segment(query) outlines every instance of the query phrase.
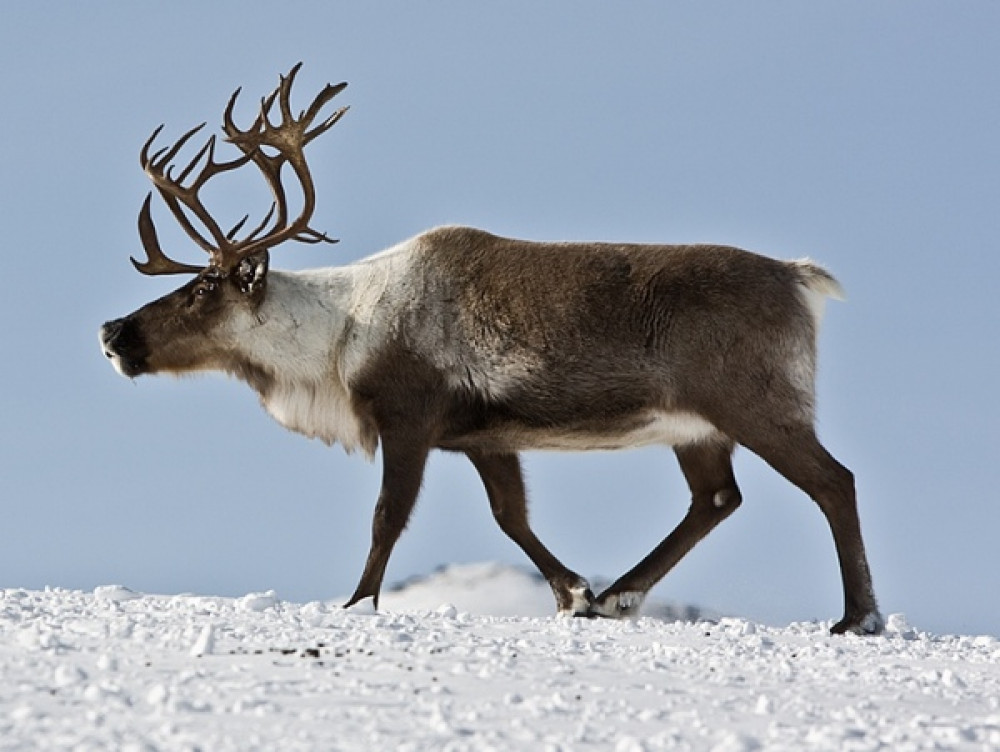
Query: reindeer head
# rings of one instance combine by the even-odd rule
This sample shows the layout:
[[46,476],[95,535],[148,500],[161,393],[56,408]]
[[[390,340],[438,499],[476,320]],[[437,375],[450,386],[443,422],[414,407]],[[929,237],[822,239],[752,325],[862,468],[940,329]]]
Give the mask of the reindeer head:
[[[140,151],[140,164],[180,226],[210,257],[206,266],[179,263],[167,257],[160,247],[151,214],[152,192],[146,197],[139,215],[139,232],[147,260],[130,260],[143,275],[194,274],[194,280],[123,318],[104,324],[99,335],[106,355],[123,375],[131,377],[146,373],[228,369],[240,331],[253,325],[255,313],[266,293],[269,249],[289,240],[310,243],[337,242],[308,226],[315,207],[314,184],[304,156],[304,146],[335,124],[348,108],[342,107],[314,127],[310,127],[322,108],[348,84],[326,85],[307,109],[294,118],[289,97],[300,62],[262,102],[258,116],[246,131],[235,126],[232,113],[240,90],[234,91],[223,114],[225,140],[237,147],[242,155],[229,161],[216,161],[216,138],[213,134],[192,159],[175,175],[173,161],[188,141],[204,127],[204,123],[186,132],[171,146],[149,153],[163,126],[156,129]],[[226,233],[205,207],[199,192],[214,176],[238,169],[251,162],[257,166],[274,197],[270,209],[257,226],[243,234],[248,214]],[[294,221],[289,218],[288,197],[280,175],[288,163],[301,189],[301,209]],[[271,115],[276,101],[281,121],[272,124]]]

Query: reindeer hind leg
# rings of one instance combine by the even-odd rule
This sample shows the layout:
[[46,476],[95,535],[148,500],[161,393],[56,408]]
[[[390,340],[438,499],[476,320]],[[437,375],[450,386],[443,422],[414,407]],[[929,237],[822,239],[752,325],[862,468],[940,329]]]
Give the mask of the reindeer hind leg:
[[832,633],[880,634],[885,626],[875,598],[858,515],[853,474],[829,454],[819,441],[811,425],[771,427],[767,432],[760,432],[758,424],[757,437],[742,443],[761,457],[779,473],[810,496],[822,511],[830,527],[838,556],[844,592],[845,611],[843,618],[830,629]]
[[691,549],[740,505],[742,497],[734,477],[731,458],[734,446],[730,441],[697,443],[676,447],[675,452],[692,494],[689,510],[674,530],[636,566],[617,580],[596,599],[592,609],[594,615],[615,618],[637,615],[647,592],[671,570]]

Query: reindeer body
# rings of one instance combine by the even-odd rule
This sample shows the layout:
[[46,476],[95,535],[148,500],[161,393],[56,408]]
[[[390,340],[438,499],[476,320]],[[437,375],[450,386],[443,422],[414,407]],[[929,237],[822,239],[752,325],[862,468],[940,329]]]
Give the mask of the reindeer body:
[[434,447],[458,450],[613,449],[651,444],[677,445],[722,440],[735,405],[761,404],[773,389],[795,390],[792,419],[812,421],[812,391],[818,311],[815,300],[838,289],[834,280],[818,267],[804,262],[780,262],[733,248],[706,246],[651,246],[571,243],[549,244],[510,240],[470,228],[446,227],[427,232],[393,249],[350,266],[303,272],[269,272],[267,296],[242,337],[235,374],[247,373],[269,412],[288,429],[374,455],[384,401],[391,395],[403,403],[393,407],[434,422]]
[[[302,145],[340,118],[339,112],[313,131],[306,130],[319,105],[293,120],[286,99],[296,68],[281,84],[250,131],[236,130],[228,107],[224,126],[245,157],[216,164],[210,143],[176,180],[167,166],[190,132],[173,149],[142,156],[145,168],[187,230],[214,258],[190,283],[101,329],[103,350],[123,375],[221,370],[239,377],[257,391],[266,410],[288,429],[373,456],[381,448],[384,478],[374,515],[370,553],[350,605],[370,596],[376,603],[389,556],[413,509],[431,449],[466,453],[482,477],[496,521],[546,576],[562,613],[618,617],[636,613],[645,595],[694,545],[740,505],[742,497],[732,472],[731,454],[738,443],[752,450],[816,501],[828,520],[839,556],[846,610],[833,632],[878,633],[882,628],[858,523],[853,476],[820,445],[813,428],[816,338],[825,298],[842,294],[834,277],[810,261],[780,261],[730,247],[526,242],[463,227],[441,227],[349,266],[300,272],[269,271],[268,238],[325,240],[306,225],[313,203],[311,180],[301,154]],[[649,555],[597,597],[584,579],[557,560],[530,530],[519,451],[615,449],[655,444],[672,446],[693,494],[684,519]],[[280,204],[275,229],[260,239],[264,224],[240,242],[219,231],[196,194],[212,175],[252,161],[264,172]],[[146,273],[189,273],[194,268],[165,258],[156,240],[146,200],[139,227],[150,260],[136,266]],[[288,222],[279,174],[282,162],[291,162],[306,193],[306,207],[295,222]],[[191,229],[179,204],[210,227],[214,245]],[[207,150],[208,160],[190,188],[180,184]],[[279,95],[284,122],[271,126],[266,112]],[[317,101],[330,99],[343,85],[324,89]],[[275,158],[260,152],[262,143],[279,151]]]

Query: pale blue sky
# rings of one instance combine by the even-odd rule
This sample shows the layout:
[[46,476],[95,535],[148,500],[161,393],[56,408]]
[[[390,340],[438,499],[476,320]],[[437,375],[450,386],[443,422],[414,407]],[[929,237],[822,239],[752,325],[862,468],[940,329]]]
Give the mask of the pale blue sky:
[[[0,201],[4,230],[3,351],[0,436],[0,586],[88,588],[118,582],[143,591],[235,595],[268,588],[293,601],[348,595],[363,565],[380,468],[284,431],[260,410],[250,389],[222,378],[122,380],[109,367],[97,346],[97,326],[168,290],[172,280],[142,278],[127,261],[139,249],[134,222],[148,185],[136,162],[141,143],[161,121],[173,135],[205,119],[216,128],[230,91],[243,85],[249,104],[299,59],[305,62],[297,90],[303,101],[327,81],[347,80],[351,113],[310,149],[321,202],[313,225],[343,239],[337,247],[291,247],[275,253],[275,266],[298,267],[348,262],[437,224],[460,222],[528,238],[730,243],[780,257],[812,256],[832,269],[848,290],[849,302],[829,305],[821,338],[819,431],[828,448],[854,471],[876,588],[886,612],[904,612],[916,627],[944,632],[1000,632],[1000,422],[997,282],[1000,272],[1000,3],[899,2],[395,3],[6,3],[0,24]],[[658,586],[657,595],[770,622],[840,617],[842,603],[833,545],[821,515],[807,498],[745,451],[736,464],[746,504]],[[637,562],[684,514],[687,492],[669,449],[613,454],[529,455],[527,463],[536,530],[560,558],[583,574],[613,578]],[[461,458],[434,456],[420,505],[390,564],[388,582],[427,571],[442,563],[489,559],[528,564],[496,527],[472,469]],[[239,184],[218,199],[221,212],[243,214],[257,194]],[[168,253],[196,261],[200,255],[159,217]]]

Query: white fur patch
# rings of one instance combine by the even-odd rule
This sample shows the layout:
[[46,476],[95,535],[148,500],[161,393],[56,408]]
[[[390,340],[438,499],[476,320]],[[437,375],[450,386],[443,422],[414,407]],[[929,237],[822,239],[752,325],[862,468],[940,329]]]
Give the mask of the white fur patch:
[[105,327],[102,325],[98,333],[102,351],[109,360],[116,372],[125,377],[130,378],[124,371],[124,368],[119,354],[106,344],[106,336]]
[[[299,272],[272,271],[268,276],[269,294],[259,314],[234,323],[233,335],[252,362],[262,364],[273,377],[273,382],[261,399],[265,409],[283,426],[311,438],[317,438],[328,444],[339,443],[349,452],[361,447],[370,458],[376,447],[366,445],[360,420],[353,410],[346,384],[343,335],[350,310],[349,299],[354,290],[356,267],[343,267]],[[362,335],[358,365],[363,364],[368,326],[359,325]]]
[[645,594],[637,591],[628,591],[618,594],[617,598],[619,611],[630,613],[638,610],[644,600]]
[[657,445],[677,446],[703,442],[719,437],[720,433],[711,423],[692,413],[652,411],[644,425],[631,431],[615,434],[579,431],[531,431],[519,436],[517,443],[519,449],[565,450],[570,451],[609,450]]
[[[824,314],[827,297],[842,300],[845,296],[844,290],[836,279],[822,267],[807,258],[790,262],[797,270],[800,276],[799,293],[808,310],[813,323],[814,332],[818,335]],[[816,358],[815,360],[815,343],[802,344],[789,360],[787,373],[791,382],[806,399],[802,404],[804,420],[813,420]]]
[[[358,372],[367,366],[372,356],[399,332],[390,331],[401,309],[427,297],[420,288],[421,276],[414,271],[413,241],[406,241],[398,246],[348,266],[293,272],[273,270],[268,275],[268,293],[260,311],[233,318],[228,324],[226,333],[249,362],[260,365],[273,380],[262,399],[263,405],[276,420],[289,429],[330,444],[339,442],[349,452],[360,447],[370,458],[376,449],[353,410],[347,385]],[[440,351],[440,342],[420,342],[425,351]]]
[[597,614],[610,618],[619,618],[637,616],[645,597],[645,593],[637,591],[625,591],[608,596],[603,602],[599,602],[592,608]]
[[361,424],[350,405],[347,393],[331,386],[329,382],[311,387],[296,382],[289,384],[278,384],[263,401],[265,408],[277,421],[287,428],[312,438],[317,438],[327,444],[340,443],[348,453],[360,447],[370,456],[374,448],[363,446]]
[[572,597],[572,601],[568,608],[559,610],[559,615],[564,616],[574,616],[587,614],[591,604],[585,593],[591,588],[585,581],[580,584],[570,588],[569,591]]
[[819,265],[809,259],[801,259],[789,262],[798,269],[801,278],[800,291],[803,299],[809,310],[817,330],[822,320],[825,310],[826,298],[833,298],[839,300],[845,299],[845,293],[843,288],[833,276]]
[[718,434],[717,429],[707,421],[694,414],[682,412],[665,413],[657,411],[649,424],[627,435],[628,446],[639,446],[655,444],[665,444],[673,446],[701,442]]
[[[120,355],[108,349],[104,349],[105,356],[109,359],[113,367],[118,374],[127,378],[131,378],[124,372],[120,356]],[[102,341],[102,348],[103,346],[103,339]]]
[[801,285],[800,290],[802,297],[808,308],[812,319],[817,330],[818,330],[824,316],[827,296],[824,292],[816,290],[806,285]]

